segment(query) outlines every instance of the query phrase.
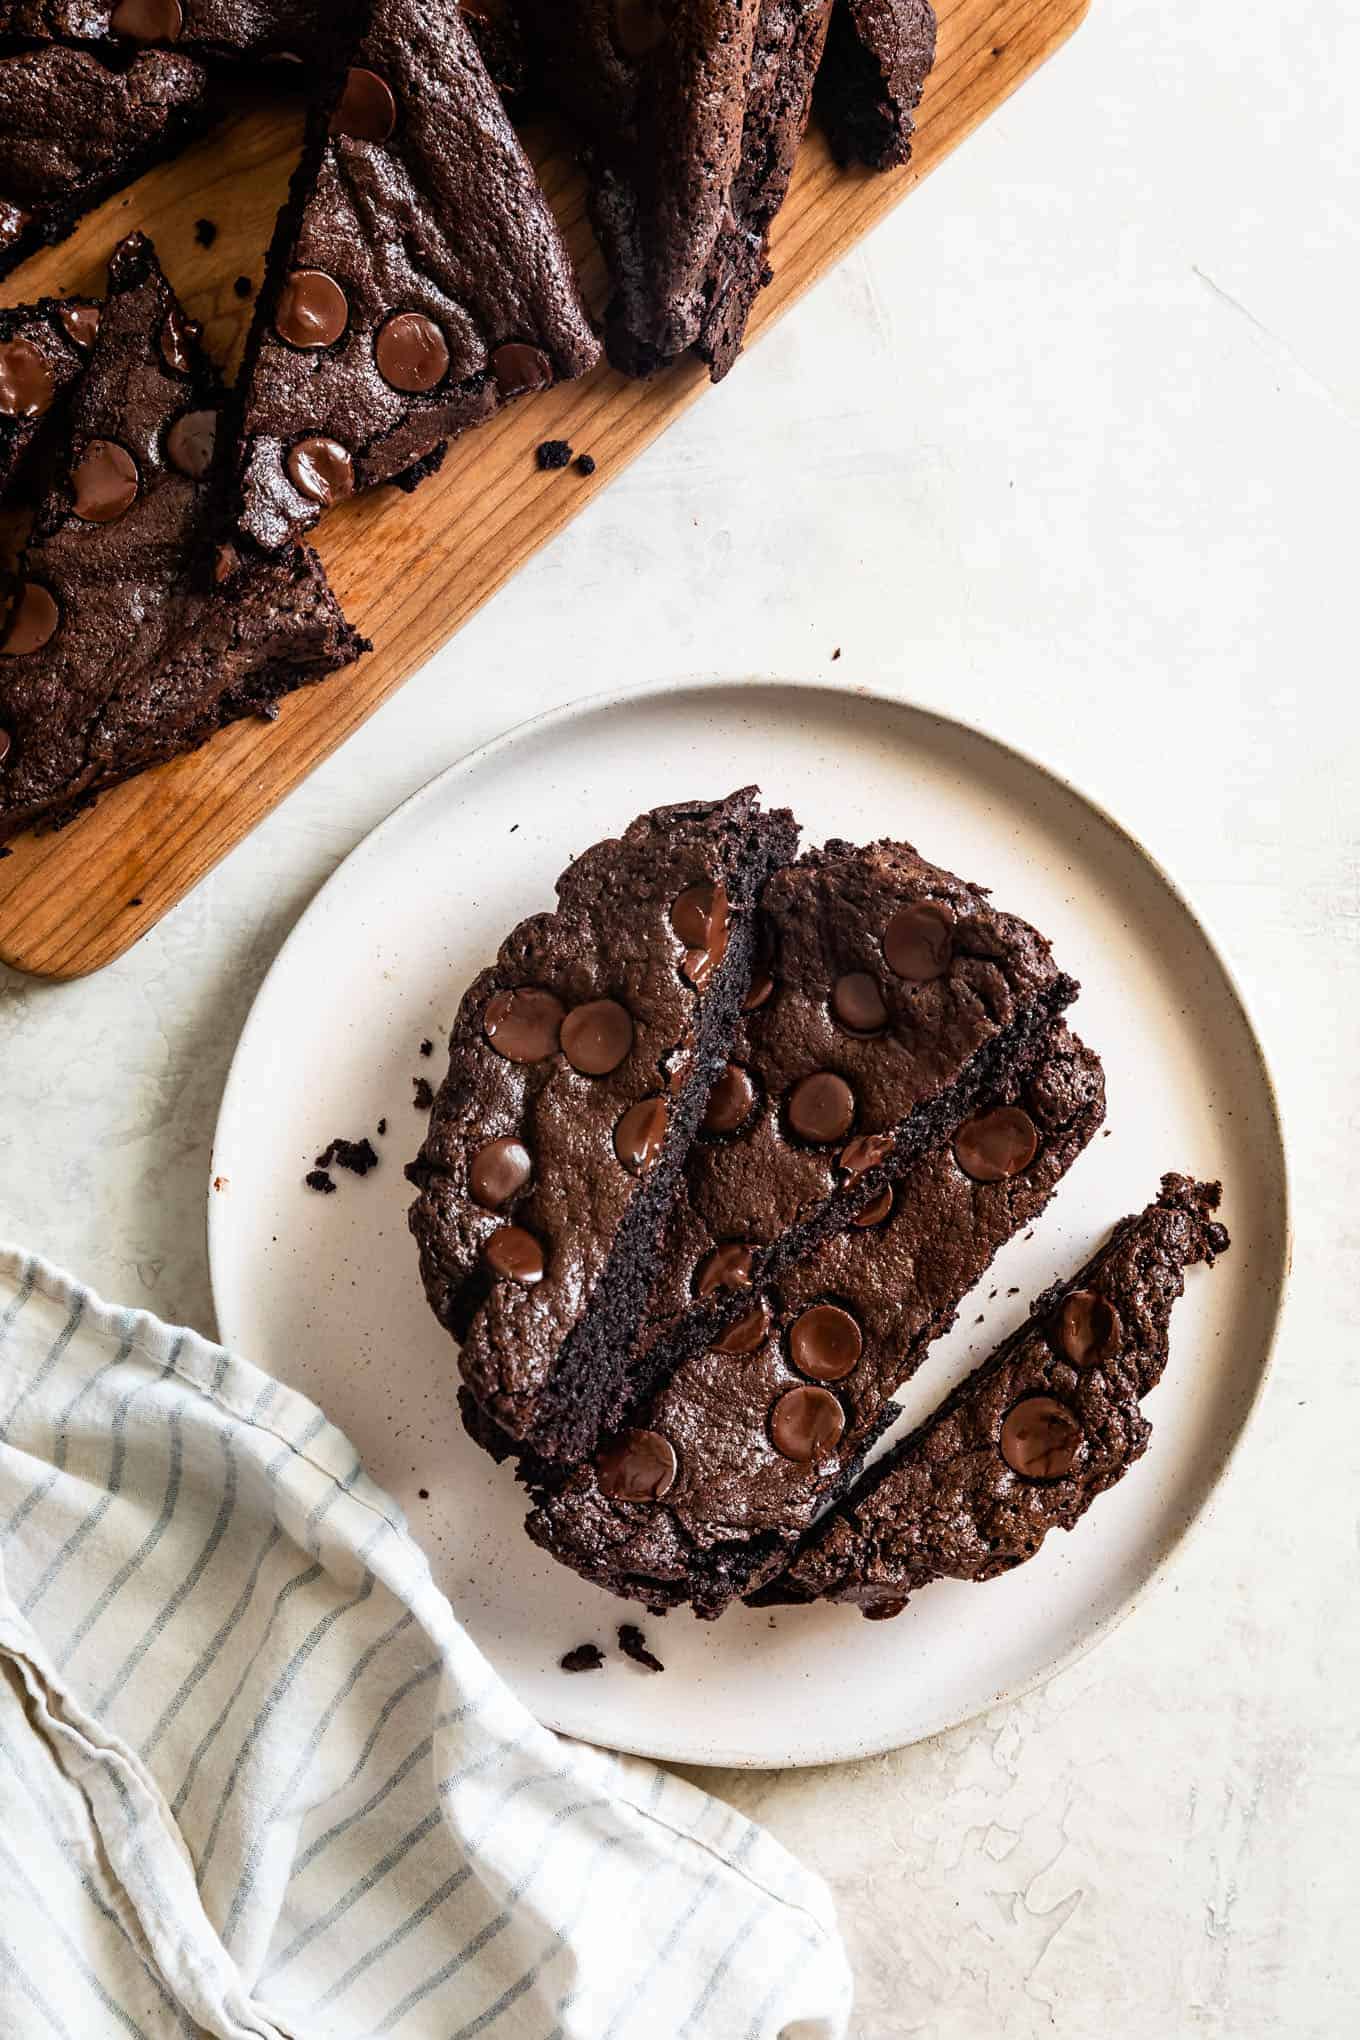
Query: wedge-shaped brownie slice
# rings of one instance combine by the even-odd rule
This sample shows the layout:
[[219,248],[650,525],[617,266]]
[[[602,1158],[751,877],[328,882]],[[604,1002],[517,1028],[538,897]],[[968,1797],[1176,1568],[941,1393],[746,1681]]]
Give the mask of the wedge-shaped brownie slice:
[[617,840],[597,844],[559,879],[557,910],[523,922],[465,996],[453,1031],[448,1069],[420,1156],[409,1172],[422,1193],[411,1214],[427,1294],[438,1318],[461,1342],[463,1379],[500,1430],[553,1460],[580,1458],[635,1395],[635,1336],[655,1269],[659,1241],[711,1083],[725,1060],[750,978],[756,899],[769,873],[795,852],[798,828],[786,811],[763,814],[750,788],[716,804],[692,803],[643,815]]
[[195,60],[176,52],[144,51],[123,69],[103,64],[91,51],[54,46],[0,58],[0,278],[36,248],[65,238],[82,214],[155,161],[171,153],[192,130],[206,124],[210,114],[207,73]]
[[934,1579],[987,1580],[1035,1556],[1050,1529],[1070,1529],[1146,1450],[1151,1429],[1139,1406],[1167,1367],[1171,1308],[1183,1292],[1185,1268],[1214,1261],[1229,1246],[1227,1231],[1213,1219],[1220,1187],[1168,1174],[1153,1205],[1122,1222],[1107,1245],[1070,1282],[1053,1286],[1037,1303],[1031,1320],[955,1390],[934,1415],[866,1472],[846,1497],[817,1525],[793,1565],[758,1598],[768,1602],[826,1599],[856,1603],[875,1620],[899,1614],[911,1594]]
[[357,0],[0,0],[0,34],[96,45],[106,54],[121,55],[147,46],[172,47],[197,55],[238,60],[276,57],[315,61],[334,49],[337,38],[352,32]]
[[680,7],[668,0],[527,0],[522,9],[530,58],[544,91],[563,109],[587,147],[592,214],[614,282],[606,333],[610,361],[630,375],[648,375],[693,347],[720,379],[735,360],[754,298],[768,278],[768,231],[785,197],[795,154],[805,129],[830,11],[830,0],[702,0]]
[[97,336],[70,408],[66,441],[21,566],[19,585],[0,628],[0,840],[39,818],[59,820],[104,788],[195,746],[225,722],[267,709],[280,694],[347,664],[368,648],[341,616],[316,557],[303,551],[240,578],[229,595],[213,587],[206,545],[211,493],[207,479],[222,392],[144,237],[134,235],[115,250]]
[[815,103],[839,163],[859,162],[881,171],[905,164],[910,158],[915,114],[936,54],[936,14],[929,0],[836,0],[822,67],[818,77]]
[[432,9],[418,0],[372,0],[364,35],[343,83],[321,96],[274,244],[242,375],[236,518],[245,539],[274,551],[314,524],[328,506],[384,481],[412,487],[437,464],[450,437],[488,418],[510,398],[586,371],[599,352],[554,218],[458,9]]
[[[1104,1085],[1098,1060],[1058,1022],[1038,1048],[1033,1065],[990,1092],[980,1112],[941,1141],[846,1229],[786,1272],[724,1339],[686,1361],[601,1459],[541,1488],[530,1534],[556,1557],[612,1591],[643,1600],[656,1611],[687,1601],[708,1618],[782,1569],[821,1509],[853,1476],[865,1451],[897,1411],[888,1398],[913,1374],[1006,1240],[1036,1219],[1103,1119]],[[663,1493],[649,1493],[638,1473],[653,1461],[674,1471]],[[681,1212],[673,1231],[689,1231],[689,1213]]]
[[44,300],[10,309],[0,308],[0,507],[6,506],[39,437],[55,429],[67,393],[82,372],[99,322],[99,306],[90,300]]

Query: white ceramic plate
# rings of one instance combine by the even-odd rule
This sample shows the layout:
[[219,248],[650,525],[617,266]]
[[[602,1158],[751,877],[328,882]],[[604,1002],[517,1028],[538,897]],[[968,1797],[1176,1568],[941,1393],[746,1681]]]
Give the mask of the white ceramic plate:
[[[1272,1088],[1241,1000],[1209,939],[1163,873],[1109,818],[1033,761],[938,715],[846,689],[756,681],[682,685],[585,703],[528,724],[444,772],[369,837],[325,886],[282,949],[243,1031],[219,1118],[209,1201],[212,1278],[223,1339],[321,1403],[404,1507],[469,1632],[543,1722],[605,1745],[695,1763],[783,1766],[865,1755],[931,1734],[1040,1681],[1082,1652],[1132,1606],[1209,1499],[1263,1382],[1287,1265],[1287,1182]],[[1030,1239],[1013,1242],[902,1398],[911,1423],[1023,1316],[1028,1300],[1057,1274],[1076,1267],[1113,1221],[1149,1200],[1167,1168],[1223,1179],[1234,1249],[1212,1274],[1196,1270],[1174,1320],[1172,1364],[1150,1407],[1156,1433],[1149,1455],[1071,1536],[1052,1536],[1036,1561],[986,1586],[934,1585],[892,1623],[870,1625],[850,1609],[736,1610],[707,1626],[682,1613],[644,1623],[667,1671],[654,1677],[611,1653],[604,1671],[571,1677],[556,1666],[562,1652],[638,1614],[543,1557],[522,1534],[523,1494],[463,1434],[454,1408],[455,1352],[425,1307],[404,1215],[411,1195],[401,1173],[422,1135],[411,1078],[443,1075],[442,1045],[463,990],[516,920],[551,903],[555,877],[571,856],[661,801],[723,794],[749,780],[801,815],[808,838],[903,836],[1040,926],[1085,988],[1073,1019],[1106,1062],[1110,1132],[1080,1160]],[[363,1181],[340,1173],[337,1196],[311,1194],[301,1178],[330,1136],[371,1134],[384,1115],[383,1165]]]

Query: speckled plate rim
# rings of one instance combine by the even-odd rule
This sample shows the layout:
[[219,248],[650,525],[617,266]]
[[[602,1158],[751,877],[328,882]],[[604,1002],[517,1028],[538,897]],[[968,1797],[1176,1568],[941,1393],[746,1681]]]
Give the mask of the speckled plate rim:
[[[863,1760],[939,1735],[1039,1690],[1095,1650],[1142,1606],[1188,1549],[1192,1535],[1210,1520],[1264,1396],[1278,1346],[1293,1258],[1293,1193],[1280,1100],[1250,1004],[1221,942],[1168,868],[1115,813],[1047,761],[979,724],[883,688],[861,683],[835,684],[819,679],[766,674],[737,676],[688,675],[585,695],[522,721],[452,761],[401,802],[358,843],[314,895],[281,946],[253,999],[228,1070],[214,1135],[214,1153],[233,1111],[235,1091],[248,1056],[254,1016],[302,943],[328,894],[357,862],[382,857],[387,837],[409,822],[413,810],[440,797],[452,781],[475,773],[507,751],[584,717],[672,696],[716,697],[769,687],[834,701],[848,696],[990,747],[1000,758],[1050,781],[1143,862],[1200,938],[1237,1013],[1255,1060],[1278,1178],[1279,1232],[1277,1262],[1269,1277],[1271,1304],[1255,1386],[1210,1470],[1198,1506],[1167,1533],[1160,1554],[1118,1607],[1096,1620],[1089,1632],[1031,1677],[1015,1681],[946,1715],[924,1733],[817,1742],[795,1757],[730,1746],[715,1750],[690,1740],[609,1738],[602,1746],[664,1762],[733,1769],[804,1768]],[[222,1323],[222,1242],[228,1213],[211,1191],[211,1161],[206,1201],[209,1271],[215,1312]]]

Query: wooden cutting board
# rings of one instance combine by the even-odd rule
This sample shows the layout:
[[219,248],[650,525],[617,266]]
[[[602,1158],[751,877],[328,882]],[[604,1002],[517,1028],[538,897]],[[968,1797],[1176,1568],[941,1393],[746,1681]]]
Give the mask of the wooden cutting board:
[[[708,386],[702,366],[686,363],[643,385],[601,368],[588,378],[516,404],[454,446],[440,474],[410,497],[388,489],[344,507],[325,519],[316,542],[347,614],[377,647],[356,669],[286,700],[277,723],[238,723],[201,750],[114,790],[64,832],[19,838],[0,866],[0,961],[37,975],[67,980],[108,964],[150,928],[406,679],[549,538]],[[219,359],[235,362],[252,310],[236,279],[256,285],[300,136],[300,114],[278,106],[250,111],[93,213],[70,241],[27,262],[5,285],[6,302],[74,291],[102,295],[104,266],[115,241],[136,225],[152,235],[168,273]],[[773,238],[774,284],[760,296],[749,334],[752,342],[1072,33],[1090,0],[940,0],[939,53],[922,108],[912,165],[888,176],[837,170],[819,133],[809,134]],[[585,218],[583,181],[563,148],[529,143],[581,270],[589,303],[603,304],[606,279]],[[590,452],[599,464],[594,479],[538,472],[533,451],[543,439],[561,437]],[[195,235],[202,218],[219,229],[206,250]],[[758,355],[733,372],[758,376]]]

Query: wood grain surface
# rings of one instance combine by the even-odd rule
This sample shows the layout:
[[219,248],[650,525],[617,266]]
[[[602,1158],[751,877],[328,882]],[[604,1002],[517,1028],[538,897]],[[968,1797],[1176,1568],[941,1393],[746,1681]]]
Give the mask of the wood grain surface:
[[[545,542],[708,386],[703,366],[688,362],[643,385],[608,370],[514,405],[453,447],[441,473],[410,497],[388,489],[343,507],[325,519],[316,542],[346,612],[376,647],[355,669],[284,701],[278,721],[237,724],[202,749],[110,792],[65,831],[20,837],[0,866],[0,961],[40,977],[79,978],[123,954],[350,734]],[[5,302],[76,291],[102,295],[104,264],[115,241],[136,225],[153,236],[169,276],[219,358],[234,364],[250,318],[250,300],[236,289],[241,276],[256,286],[302,128],[296,107],[249,108],[176,161],[153,172],[86,219],[72,239],[24,264],[4,285]],[[941,0],[938,59],[922,107],[913,164],[888,176],[837,170],[818,131],[810,132],[773,239],[774,282],[755,307],[751,343],[1070,35],[1090,0]],[[596,308],[606,296],[603,269],[586,221],[584,182],[558,137],[529,136],[530,147]],[[595,477],[538,472],[533,451],[543,439],[561,437],[596,458]],[[202,218],[219,229],[210,248],[201,247],[195,229]],[[758,352],[733,373],[760,374]]]

